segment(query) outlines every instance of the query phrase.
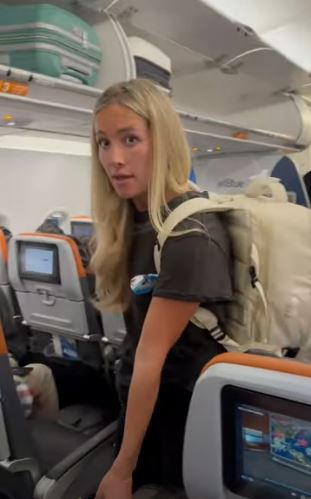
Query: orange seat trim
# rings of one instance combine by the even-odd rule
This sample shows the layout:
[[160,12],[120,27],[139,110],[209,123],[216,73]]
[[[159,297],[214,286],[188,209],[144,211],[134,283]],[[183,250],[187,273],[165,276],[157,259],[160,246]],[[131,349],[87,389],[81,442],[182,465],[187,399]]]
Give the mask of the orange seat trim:
[[75,216],[70,219],[70,221],[84,221],[93,223],[92,222],[92,218],[89,216],[83,215],[79,215],[81,216]]
[[0,252],[1,252],[4,263],[7,264],[8,262],[8,247],[6,239],[2,230],[0,230]]
[[203,368],[202,373],[211,367],[218,364],[229,364],[245,366],[279,372],[287,373],[300,376],[311,377],[311,365],[292,360],[256,355],[244,353],[232,352],[219,355],[214,358]]
[[8,353],[5,337],[3,328],[1,322],[0,323],[0,356],[6,356]]

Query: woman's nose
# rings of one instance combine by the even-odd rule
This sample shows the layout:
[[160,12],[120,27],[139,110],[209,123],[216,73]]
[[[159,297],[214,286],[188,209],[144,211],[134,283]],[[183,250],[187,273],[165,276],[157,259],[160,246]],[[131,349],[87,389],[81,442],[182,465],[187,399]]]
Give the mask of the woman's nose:
[[124,157],[124,153],[121,146],[117,145],[111,145],[109,149],[108,154],[109,156],[108,163],[113,166],[118,165],[123,165],[124,163],[125,158]]

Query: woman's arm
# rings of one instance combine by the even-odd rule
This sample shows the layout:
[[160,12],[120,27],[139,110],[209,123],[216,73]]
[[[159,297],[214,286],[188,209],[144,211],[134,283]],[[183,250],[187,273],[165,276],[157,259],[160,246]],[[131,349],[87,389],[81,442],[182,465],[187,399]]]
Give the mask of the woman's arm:
[[158,395],[162,369],[167,356],[170,350],[179,338],[198,307],[199,303],[184,302],[171,299],[153,298],[149,307],[136,353],[133,374],[129,392],[123,440],[119,454],[113,468],[125,476],[131,475],[136,465],[143,440],[151,418]]

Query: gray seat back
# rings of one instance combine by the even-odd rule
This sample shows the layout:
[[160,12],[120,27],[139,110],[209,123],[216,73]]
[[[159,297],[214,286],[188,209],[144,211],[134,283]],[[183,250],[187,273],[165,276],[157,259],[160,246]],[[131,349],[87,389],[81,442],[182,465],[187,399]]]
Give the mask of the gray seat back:
[[80,216],[75,216],[70,219],[70,224],[71,234],[75,237],[81,238],[85,238],[90,240],[93,234],[93,222],[91,218],[92,217],[82,215]]
[[101,361],[101,357],[99,344],[102,337],[102,331],[93,306],[88,288],[86,272],[83,266],[77,246],[72,239],[63,235],[30,233],[16,236],[12,238],[9,250],[9,277],[17,298],[24,320],[33,331],[39,331],[52,335],[55,353],[60,356],[75,359],[79,359],[78,347],[84,351],[84,361],[98,365]]

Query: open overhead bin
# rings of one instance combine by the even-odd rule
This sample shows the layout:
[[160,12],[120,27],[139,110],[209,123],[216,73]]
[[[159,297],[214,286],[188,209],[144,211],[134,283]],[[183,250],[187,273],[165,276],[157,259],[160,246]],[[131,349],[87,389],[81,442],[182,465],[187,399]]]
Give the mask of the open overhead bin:
[[272,0],[233,0],[203,0],[203,2],[223,15],[233,22],[241,24],[245,30],[252,34],[253,32],[263,42],[285,57],[289,61],[307,73],[311,73],[311,61],[310,57],[311,45],[310,29],[311,9],[311,4],[309,0]]
[[[256,11],[254,15],[268,17],[271,12],[285,21],[293,14],[292,1],[270,0],[266,2],[242,0],[235,1],[225,0],[169,0],[118,0],[111,3],[107,11],[118,17],[127,33],[144,32],[147,37],[158,42],[162,48],[172,54],[174,63],[174,85],[184,77],[202,78],[201,72],[205,75],[206,90],[213,96],[213,87],[216,82],[221,83],[221,88],[229,90],[229,98],[225,96],[226,104],[230,106],[230,93],[232,97],[231,107],[236,103],[240,106],[238,95],[244,93],[255,96],[275,93],[293,86],[299,86],[310,81],[308,73],[304,66],[294,63],[278,49],[278,45],[274,46],[244,22],[243,12]],[[183,89],[179,89],[177,98],[186,99],[187,95],[181,95]],[[101,0],[89,3],[90,7],[101,4]],[[310,15],[305,22],[300,14],[300,21],[309,23]],[[295,38],[292,33],[291,42],[295,44]],[[230,77],[225,79],[221,77],[221,73]],[[228,15],[224,6],[231,9]],[[302,0],[303,6],[309,1]]]
[[[309,106],[298,97],[289,97],[282,94],[276,95],[284,86],[285,76],[294,78],[303,86],[308,78],[303,69],[294,73],[291,64],[257,38],[233,23],[200,0],[88,0],[75,0],[75,2],[50,1],[71,9],[93,25],[99,35],[103,57],[97,89],[0,65],[0,80],[24,82],[27,87],[27,95],[21,96],[0,93],[0,128],[12,126],[22,129],[69,135],[81,138],[89,136],[92,109],[101,91],[114,82],[137,77],[137,63],[129,37],[143,38],[163,51],[172,60],[172,93],[175,104],[182,118],[194,155],[245,152],[295,151],[307,146],[311,142],[310,113]],[[10,4],[27,4],[21,0],[13,0]],[[266,73],[275,75],[267,79]],[[257,68],[256,60],[262,61]]]

